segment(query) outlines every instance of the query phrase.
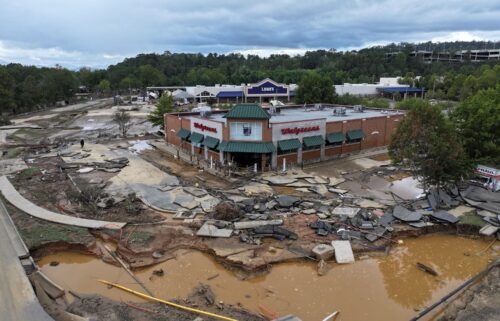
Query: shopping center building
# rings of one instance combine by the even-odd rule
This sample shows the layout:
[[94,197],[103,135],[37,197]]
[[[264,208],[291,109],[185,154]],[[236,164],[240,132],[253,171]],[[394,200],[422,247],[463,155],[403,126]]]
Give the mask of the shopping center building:
[[404,115],[402,112],[373,109],[364,109],[360,106],[351,107],[322,104],[303,106],[296,105],[277,108],[265,109],[258,104],[238,104],[228,111],[193,113],[194,112],[165,114],[165,139],[168,144],[174,145],[201,159],[219,161],[223,164],[235,164],[240,167],[255,166],[261,170],[281,168],[282,164],[298,164],[317,162],[365,150],[388,145],[392,134]]

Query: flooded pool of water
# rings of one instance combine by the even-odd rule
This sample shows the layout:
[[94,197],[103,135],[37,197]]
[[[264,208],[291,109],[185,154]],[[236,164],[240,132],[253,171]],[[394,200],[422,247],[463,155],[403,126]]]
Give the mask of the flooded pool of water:
[[[156,296],[163,298],[185,297],[200,282],[210,285],[220,301],[233,304],[240,303],[245,307],[254,311],[262,304],[281,315],[292,313],[306,321],[321,320],[335,309],[341,312],[337,320],[344,321],[371,320],[392,321],[407,320],[419,310],[433,302],[485,267],[499,253],[490,251],[481,256],[473,255],[486,247],[488,242],[480,241],[445,235],[434,235],[405,240],[404,244],[393,249],[389,257],[368,258],[349,265],[338,265],[331,263],[332,269],[324,276],[318,277],[315,263],[308,262],[286,263],[276,265],[269,274],[246,281],[240,280],[207,255],[196,251],[183,250],[177,251],[177,259],[168,261],[153,267],[137,271],[136,274]],[[116,289],[110,289],[96,281],[100,278],[119,283],[137,290],[141,290],[125,271],[93,257],[69,252],[61,252],[43,258],[37,263],[47,275],[66,289],[82,293],[98,293],[117,300],[141,300]],[[433,267],[440,274],[437,278],[415,268],[415,262],[421,262]],[[163,269],[166,274],[162,277],[152,277],[152,270]],[[56,267],[49,264],[53,261],[60,262]]]

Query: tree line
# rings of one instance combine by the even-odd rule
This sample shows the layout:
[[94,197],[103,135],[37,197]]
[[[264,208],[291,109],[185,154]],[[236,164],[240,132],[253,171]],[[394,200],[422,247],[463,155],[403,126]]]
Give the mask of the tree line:
[[[498,83],[500,68],[497,61],[450,63],[437,62],[425,63],[418,57],[410,57],[409,53],[415,49],[432,48],[431,43],[417,44],[403,43],[367,48],[356,51],[338,52],[334,49],[310,51],[301,56],[292,56],[281,54],[264,57],[253,55],[245,56],[235,53],[221,55],[214,53],[206,55],[185,53],[141,54],[104,69],[82,68],[74,72],[57,66],[53,68],[41,68],[16,64],[0,65],[0,112],[5,113],[21,113],[41,107],[50,106],[61,100],[69,100],[83,86],[94,92],[117,92],[132,89],[140,89],[154,85],[206,85],[251,83],[269,77],[279,82],[300,84],[313,71],[320,76],[320,82],[324,84],[361,83],[374,83],[381,77],[404,75],[403,81],[418,87],[426,87],[433,98],[464,100],[482,89],[494,87]],[[440,50],[478,49],[489,48],[496,44],[484,42],[462,42],[458,43],[443,43],[433,49]],[[400,53],[390,56],[386,54],[395,51]],[[331,96],[328,91],[319,95]]]

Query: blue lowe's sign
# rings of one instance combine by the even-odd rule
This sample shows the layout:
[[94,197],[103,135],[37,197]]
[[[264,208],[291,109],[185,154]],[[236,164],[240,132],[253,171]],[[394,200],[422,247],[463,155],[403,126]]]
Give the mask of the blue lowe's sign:
[[249,86],[247,91],[248,95],[287,95],[288,93],[288,88],[287,86],[278,84],[272,81],[268,80],[250,87]]

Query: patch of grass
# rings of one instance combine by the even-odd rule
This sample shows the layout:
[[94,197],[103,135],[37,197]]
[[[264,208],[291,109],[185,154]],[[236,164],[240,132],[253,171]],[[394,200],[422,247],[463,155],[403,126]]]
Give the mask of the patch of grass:
[[466,225],[471,225],[475,226],[482,227],[486,225],[486,222],[478,215],[473,214],[469,213],[470,214],[466,214],[460,217],[459,222],[459,224]]
[[6,158],[10,159],[15,158],[19,156],[23,150],[23,148],[21,147],[15,147],[17,148],[12,148],[7,151],[6,155],[4,155],[4,158]]
[[154,239],[154,235],[152,233],[143,231],[136,231],[134,232],[133,232],[129,239],[129,243],[138,244],[146,244],[153,240]]
[[41,173],[39,168],[37,167],[30,167],[20,171],[17,176],[17,178],[22,179],[27,179],[32,177]]
[[86,228],[82,228],[69,226],[61,226],[57,224],[45,223],[47,224],[42,224],[30,226],[22,226],[19,231],[28,248],[36,248],[46,243],[60,241],[72,243],[83,243],[93,237]]

